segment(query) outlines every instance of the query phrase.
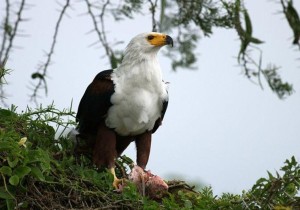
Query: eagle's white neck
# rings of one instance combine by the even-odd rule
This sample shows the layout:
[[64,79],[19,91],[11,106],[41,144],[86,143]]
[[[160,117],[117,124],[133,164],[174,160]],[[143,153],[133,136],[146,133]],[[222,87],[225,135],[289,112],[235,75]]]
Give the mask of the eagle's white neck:
[[140,48],[136,47],[134,47],[129,45],[126,50],[125,53],[122,63],[120,65],[115,71],[116,76],[126,78],[126,80],[133,80],[137,82],[139,79],[142,85],[144,83],[142,82],[151,81],[155,83],[158,82],[160,83],[162,80],[162,75],[159,63],[157,57],[157,55],[159,48],[154,48],[150,50],[149,50],[145,53],[141,53],[138,49]]
[[114,82],[115,92],[111,98],[112,105],[108,112],[108,115],[106,121],[106,125],[111,128],[114,128],[117,133],[124,136],[129,135],[138,135],[148,130],[152,130],[156,121],[161,115],[163,101],[167,100],[167,92],[165,83],[162,80],[162,73],[157,58],[157,48],[144,52],[138,51],[137,48],[128,47],[125,54],[122,64],[112,73],[112,81]]

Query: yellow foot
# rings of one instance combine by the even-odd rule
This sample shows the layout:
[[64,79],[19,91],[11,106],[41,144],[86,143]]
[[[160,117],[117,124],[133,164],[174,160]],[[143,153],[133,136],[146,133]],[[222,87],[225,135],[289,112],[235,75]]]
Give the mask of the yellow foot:
[[113,167],[114,168],[110,168],[109,171],[113,176],[114,178],[113,182],[113,186],[117,191],[119,189],[119,185],[123,184],[123,179],[118,179],[115,173],[115,168]]
[[114,178],[113,185],[113,186],[117,191],[119,188],[119,186],[123,184],[123,179]]

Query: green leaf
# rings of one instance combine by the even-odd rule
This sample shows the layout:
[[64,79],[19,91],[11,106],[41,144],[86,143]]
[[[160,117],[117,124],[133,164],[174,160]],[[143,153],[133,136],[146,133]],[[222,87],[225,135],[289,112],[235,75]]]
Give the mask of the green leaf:
[[5,109],[0,109],[0,116],[2,119],[6,117],[9,117],[16,116],[16,114],[9,110]]
[[9,151],[13,148],[10,142],[1,142],[0,147],[0,152],[5,151],[3,152],[8,152]]
[[20,178],[20,179],[22,178],[31,172],[31,168],[27,166],[20,166],[16,168],[16,169],[12,172]]
[[10,184],[15,186],[19,184],[19,177],[16,175],[14,175],[10,177],[9,182]]
[[12,168],[14,168],[17,164],[19,160],[20,159],[16,157],[16,158],[12,160],[13,159],[9,157],[7,158],[9,166]]
[[12,172],[12,169],[8,166],[2,166],[0,169],[0,173],[4,174],[5,175],[11,176]]
[[31,174],[40,181],[45,181],[45,178],[41,171],[38,167],[32,167],[31,170]]
[[265,178],[259,178],[256,182],[255,187],[264,185],[267,181],[267,179]]
[[246,9],[244,9],[244,16],[246,28],[246,36],[248,37],[252,37],[252,25],[250,17]]
[[290,196],[294,196],[297,192],[297,189],[295,184],[294,183],[290,183],[286,186],[285,191],[285,192],[289,194]]
[[188,209],[193,209],[193,205],[191,201],[189,200],[185,200],[184,203],[185,208]]
[[272,172],[271,174],[268,170],[267,172],[269,177],[269,181],[270,179],[271,181],[275,179],[275,178],[272,174]]
[[8,200],[6,200],[6,202],[7,210],[14,210],[15,208],[15,204],[14,200],[10,199]]
[[291,160],[291,164],[294,166],[298,165],[297,164],[297,162],[294,156],[292,156]]
[[13,199],[13,196],[9,193],[8,193],[4,187],[0,187],[0,198],[5,199]]
[[265,42],[263,41],[262,41],[256,38],[252,37],[249,39],[250,42],[256,44],[261,44]]

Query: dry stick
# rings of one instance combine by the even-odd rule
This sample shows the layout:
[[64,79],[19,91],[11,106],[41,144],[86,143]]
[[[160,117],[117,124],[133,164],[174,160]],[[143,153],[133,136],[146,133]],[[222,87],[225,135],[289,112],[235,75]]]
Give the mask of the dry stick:
[[98,23],[96,19],[96,17],[92,10],[92,6],[94,6],[88,1],[90,0],[85,0],[87,5],[88,13],[90,16],[92,20],[94,29],[97,35],[102,46],[104,47],[106,55],[108,58],[109,60],[112,55],[112,49],[110,48],[106,38],[105,31],[104,17],[106,9],[106,8],[110,3],[110,1],[108,0],[103,4],[101,12],[99,16],[100,18],[101,30],[98,26]]
[[[22,13],[24,9],[25,4],[25,0],[22,0],[20,7],[17,13],[17,19],[14,25],[12,32],[9,37],[9,42],[7,47],[5,51],[3,61],[6,61],[8,58],[9,53],[12,48],[13,44],[13,41],[17,33],[19,24],[22,20]],[[7,18],[7,23],[5,20],[5,24],[7,24],[6,28],[9,24],[8,21],[10,20],[8,19]],[[9,12],[10,11],[6,11],[7,14],[9,14]],[[6,10],[8,9],[9,10],[9,5],[6,9]],[[4,30],[5,32],[5,29]]]
[[105,49],[107,53],[107,55],[111,55],[111,51],[112,51],[109,46],[106,38],[105,27],[104,20],[104,16],[106,8],[110,2],[111,1],[107,0],[105,4],[103,5],[100,16],[101,26],[102,33],[104,45]]
[[148,1],[150,4],[151,5],[149,9],[150,9],[152,16],[152,30],[153,32],[157,32],[157,27],[155,26],[157,26],[155,18],[155,16],[157,5],[157,1],[159,0],[155,0],[154,3],[152,0],[148,0]]
[[[5,12],[6,10],[6,15],[3,28],[3,36],[0,53],[0,68],[4,68],[10,52],[13,46],[13,42],[15,37],[17,33],[19,24],[22,20],[21,16],[24,9],[25,4],[25,0],[22,0],[20,7],[17,13],[17,19],[14,24],[13,30],[9,32],[10,28],[11,27],[9,23],[10,13],[10,4],[9,0],[6,0],[6,7]],[[4,100],[4,94],[3,85],[0,81],[0,99],[2,103],[4,106],[8,106],[7,105]],[[7,41],[8,41],[8,45],[6,48],[6,46]],[[8,40],[7,39],[8,36]]]
[[68,7],[70,6],[70,0],[66,0],[66,2],[62,9],[55,27],[54,35],[53,36],[52,42],[49,53],[47,55],[47,59],[45,63],[40,67],[39,71],[41,70],[42,72],[38,78],[36,79],[39,79],[38,83],[33,90],[33,94],[31,96],[31,100],[35,101],[37,104],[37,94],[39,89],[41,88],[42,84],[44,84],[45,93],[47,96],[48,91],[46,81],[45,79],[48,68],[51,62],[52,57],[57,40],[58,33],[60,25]]
[[5,19],[3,29],[3,37],[1,46],[0,55],[0,67],[3,68],[4,68],[5,65],[2,63],[6,61],[3,59],[2,58],[2,54],[3,54],[6,43],[6,41],[7,33],[6,28],[9,24],[10,7],[10,3],[9,0],[6,0],[6,7],[5,11],[6,11]]

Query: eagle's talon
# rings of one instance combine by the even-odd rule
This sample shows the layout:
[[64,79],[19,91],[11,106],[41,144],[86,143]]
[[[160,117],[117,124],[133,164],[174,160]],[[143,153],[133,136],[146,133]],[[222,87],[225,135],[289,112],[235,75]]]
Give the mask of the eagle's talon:
[[123,179],[114,178],[113,183],[114,184],[112,184],[115,189],[115,190],[119,190],[120,186],[122,186],[124,181],[123,180]]
[[122,179],[117,178],[116,174],[115,173],[115,168],[110,168],[109,171],[113,176],[114,178],[112,185],[113,185],[114,189],[118,191],[122,186],[124,183],[125,179],[121,178]]

